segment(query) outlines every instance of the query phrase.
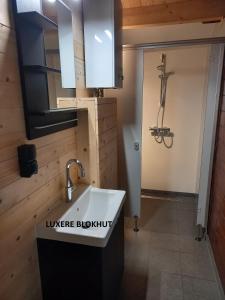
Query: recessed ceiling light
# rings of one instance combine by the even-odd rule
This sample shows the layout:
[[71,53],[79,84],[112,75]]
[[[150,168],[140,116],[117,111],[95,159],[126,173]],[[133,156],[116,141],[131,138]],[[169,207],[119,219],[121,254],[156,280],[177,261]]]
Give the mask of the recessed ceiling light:
[[48,0],[48,2],[53,3],[57,0]]

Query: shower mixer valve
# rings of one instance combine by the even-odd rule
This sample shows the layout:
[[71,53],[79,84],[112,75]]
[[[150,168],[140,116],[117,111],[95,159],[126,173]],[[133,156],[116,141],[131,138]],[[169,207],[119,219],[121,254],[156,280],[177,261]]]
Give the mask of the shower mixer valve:
[[167,127],[159,128],[155,126],[156,127],[150,127],[149,130],[151,131],[151,135],[154,136],[159,137],[157,136],[164,137],[173,137],[174,135],[175,134],[170,131],[170,128]]

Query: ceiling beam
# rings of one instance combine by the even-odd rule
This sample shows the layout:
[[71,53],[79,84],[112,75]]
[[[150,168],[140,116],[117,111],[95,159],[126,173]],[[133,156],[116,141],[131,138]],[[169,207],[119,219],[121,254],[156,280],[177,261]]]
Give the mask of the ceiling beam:
[[181,2],[170,2],[162,4],[156,5],[151,5],[139,7],[127,8],[123,8],[123,27],[136,27],[149,25],[172,24],[192,22],[199,21],[222,20],[225,16],[225,0],[185,0]]

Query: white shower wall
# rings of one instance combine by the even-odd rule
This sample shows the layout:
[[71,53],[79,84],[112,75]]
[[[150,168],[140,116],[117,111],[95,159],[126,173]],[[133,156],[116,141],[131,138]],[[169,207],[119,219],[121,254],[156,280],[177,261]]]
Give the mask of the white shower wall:
[[[198,193],[201,154],[202,146],[203,122],[206,97],[206,88],[208,72],[209,50],[209,46],[196,46],[194,47],[185,47],[161,50],[150,50],[145,53],[144,62],[144,87],[143,110],[142,145],[142,188],[147,189],[193,193]],[[167,71],[174,71],[175,75],[171,76],[168,81],[165,118],[164,125],[170,127],[174,133],[174,145],[172,149],[167,149],[161,144],[157,144],[154,139],[150,134],[149,127],[156,125],[156,120],[158,109],[160,86],[159,72],[156,68],[160,63],[160,56],[162,52],[167,54]]]

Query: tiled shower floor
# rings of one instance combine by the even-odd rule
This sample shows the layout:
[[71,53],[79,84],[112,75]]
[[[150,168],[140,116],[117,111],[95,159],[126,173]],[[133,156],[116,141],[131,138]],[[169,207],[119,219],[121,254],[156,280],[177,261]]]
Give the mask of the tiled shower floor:
[[195,241],[196,231],[195,223],[196,213],[196,202],[194,198],[186,197],[180,197],[178,198],[162,199],[142,198],[142,213],[140,221],[140,230],[137,234],[133,230],[130,220],[126,220],[125,229],[125,271],[120,299],[124,300],[218,300],[220,299],[218,286],[216,280],[206,241],[199,242]]

